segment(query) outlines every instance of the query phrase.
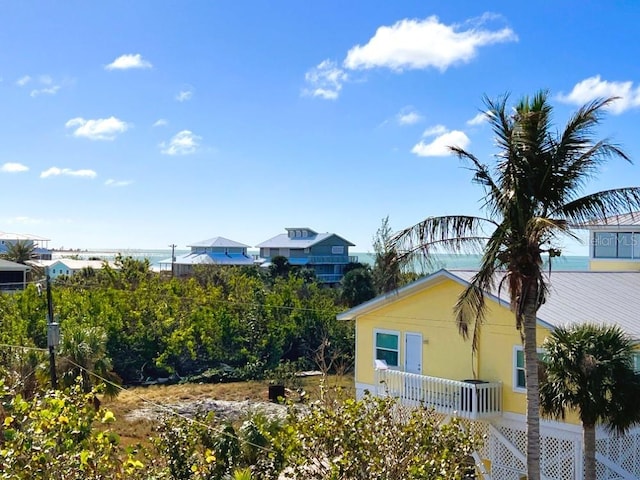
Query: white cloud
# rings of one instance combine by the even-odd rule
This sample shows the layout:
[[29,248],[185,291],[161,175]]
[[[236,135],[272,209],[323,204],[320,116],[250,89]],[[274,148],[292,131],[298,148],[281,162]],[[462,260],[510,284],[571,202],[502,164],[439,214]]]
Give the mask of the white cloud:
[[159,119],[151,126],[154,127],[166,126],[168,125],[168,121],[165,119]]
[[57,167],[52,167],[40,173],[40,178],[45,178],[55,176],[70,176],[77,177],[94,178],[98,175],[95,171],[88,169],[84,169],[74,170],[67,168],[62,169]]
[[424,137],[436,136],[444,134],[448,132],[448,130],[445,126],[441,125],[436,125],[431,127],[430,127],[425,130],[422,135]]
[[480,24],[492,18],[483,17],[467,30],[461,30],[459,24],[448,25],[441,23],[436,16],[431,16],[423,20],[407,19],[399,21],[393,25],[379,27],[374,36],[364,46],[358,45],[350,49],[344,62],[344,66],[349,69],[367,69],[383,67],[398,71],[406,69],[424,69],[432,67],[442,71],[455,64],[468,62],[476,56],[479,48],[485,46],[497,43],[517,41],[517,35],[509,28],[491,31],[481,28]]
[[194,93],[190,90],[182,90],[177,94],[175,98],[177,101],[182,102],[187,101],[191,99]]
[[160,145],[161,149],[161,153],[169,155],[185,155],[195,153],[199,145],[198,141],[202,138],[187,130],[182,130],[175,135],[168,143],[162,142]]
[[105,70],[116,70],[139,69],[145,69],[152,68],[152,64],[148,61],[142,58],[141,54],[125,54],[117,58],[111,63],[105,66]]
[[345,71],[337,66],[335,62],[327,59],[323,61],[315,67],[305,73],[305,80],[308,86],[303,92],[306,95],[332,100],[337,99],[342,88],[343,83],[349,78]]
[[568,95],[561,94],[558,96],[559,100],[571,104],[582,105],[597,99],[615,96],[620,98],[612,103],[608,108],[614,114],[619,114],[629,109],[640,106],[640,86],[633,87],[633,81],[626,81],[622,82],[601,80],[600,74],[586,79],[576,84]]
[[25,172],[29,170],[29,167],[26,166],[20,163],[10,162],[6,163],[5,163],[0,167],[0,171],[6,173],[14,173]]
[[3,219],[5,223],[11,224],[32,225],[36,225],[48,223],[44,219],[38,218],[34,218],[26,216],[15,216],[17,217]]
[[480,112],[471,119],[466,122],[467,125],[472,126],[476,126],[480,125],[484,123],[488,120],[487,113],[485,112]]
[[118,181],[113,179],[109,179],[105,181],[105,186],[114,187],[122,187],[130,185],[134,182],[126,180],[120,180]]
[[396,116],[398,124],[403,126],[406,125],[412,125],[417,123],[421,121],[423,117],[411,107],[404,107]]
[[[413,153],[419,156],[426,157],[436,157],[451,156],[450,146],[455,146],[466,149],[470,143],[470,140],[464,132],[457,130],[453,130],[438,134],[434,140],[429,143],[422,141],[415,145],[411,151]],[[430,133],[430,136],[435,135],[435,133]]]
[[94,119],[86,120],[80,117],[73,118],[66,122],[65,127],[70,128],[78,127],[73,132],[73,136],[87,138],[93,140],[114,140],[118,134],[125,132],[131,125],[113,116],[105,119]]
[[28,75],[24,75],[24,76],[20,78],[16,81],[16,85],[20,86],[20,87],[24,86],[30,82],[32,80],[30,76]]
[[61,87],[62,86],[57,85],[53,85],[53,86],[45,88],[39,89],[35,89],[30,92],[30,96],[35,98],[36,97],[40,95],[46,94],[47,95],[54,95],[58,92]]

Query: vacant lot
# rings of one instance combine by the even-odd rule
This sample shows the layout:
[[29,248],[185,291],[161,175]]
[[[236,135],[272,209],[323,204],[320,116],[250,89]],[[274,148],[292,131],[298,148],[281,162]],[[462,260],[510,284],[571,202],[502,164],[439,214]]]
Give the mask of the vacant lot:
[[[242,417],[256,409],[264,410],[268,414],[284,414],[284,407],[268,402],[268,390],[269,382],[243,382],[212,384],[157,385],[145,387],[136,387],[125,390],[116,399],[103,399],[102,406],[112,411],[116,417],[116,423],[111,426],[120,436],[124,444],[146,443],[163,416],[172,412],[190,416],[197,411],[214,411],[218,417],[234,420]],[[354,396],[353,377],[330,377],[314,376],[301,379],[287,391],[287,399],[297,403],[303,397],[310,400],[318,399],[323,396]]]

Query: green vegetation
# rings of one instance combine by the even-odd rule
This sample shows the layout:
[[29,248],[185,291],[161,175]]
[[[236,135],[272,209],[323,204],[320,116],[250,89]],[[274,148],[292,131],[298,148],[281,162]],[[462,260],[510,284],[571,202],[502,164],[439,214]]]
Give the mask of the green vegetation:
[[[429,258],[428,254],[439,249],[468,252],[483,252],[481,268],[459,298],[455,308],[456,318],[460,331],[465,337],[471,334],[475,348],[478,340],[478,330],[485,318],[486,308],[484,292],[493,291],[498,280],[508,289],[516,326],[522,331],[527,392],[527,474],[529,480],[540,480],[539,398],[536,329],[537,312],[544,300],[549,286],[542,270],[542,255],[556,256],[560,254],[559,240],[566,235],[572,236],[570,228],[574,225],[640,209],[640,187],[620,188],[581,196],[585,185],[607,161],[613,158],[629,159],[617,145],[605,140],[595,140],[593,133],[606,109],[615,99],[598,100],[582,107],[570,118],[563,131],[557,132],[552,122],[552,110],[548,92],[542,91],[531,97],[525,97],[512,108],[506,96],[494,101],[486,98],[486,117],[493,130],[498,150],[495,163],[490,167],[465,150],[453,147],[452,152],[468,163],[473,175],[473,181],[486,191],[482,201],[486,214],[486,218],[462,215],[431,217],[398,233],[389,243],[399,254],[399,258]],[[502,270],[505,274],[502,281],[497,279]]]
[[[196,377],[198,381],[218,381],[228,379],[259,379],[282,363],[294,362],[299,369],[316,369],[319,362],[327,365],[339,358],[342,365],[352,365],[354,348],[352,324],[335,320],[336,314],[345,308],[336,289],[325,288],[296,272],[266,272],[257,268],[202,267],[191,279],[168,279],[150,271],[148,262],[119,257],[116,268],[89,269],[69,277],[59,277],[52,286],[55,317],[61,325],[60,374],[63,384],[69,385],[77,376],[81,377],[85,390],[89,390],[95,381],[82,372],[78,365],[96,372],[110,380],[120,380],[126,384],[136,384],[148,379],[167,378],[178,381]],[[10,295],[0,295],[0,343],[46,348],[46,298],[32,285],[23,291]],[[323,359],[317,358],[322,346]]]
[[0,478],[15,480],[42,478],[53,480],[95,479],[216,480],[240,479],[275,480],[283,474],[292,479],[433,479],[459,479],[473,467],[468,461],[479,440],[465,432],[456,421],[441,425],[431,411],[425,409],[405,410],[391,398],[338,401],[327,399],[307,405],[290,406],[289,414],[282,418],[271,418],[259,413],[250,414],[234,423],[208,415],[198,415],[192,419],[178,415],[165,416],[150,445],[124,447],[113,428],[116,418],[112,411],[96,407],[94,392],[83,393],[79,385],[63,391],[39,393],[29,400],[3,386],[0,404]]
[[577,325],[564,328],[556,328],[545,341],[544,370],[540,388],[542,412],[553,417],[564,418],[568,411],[577,411],[583,426],[583,436],[586,480],[596,480],[596,423],[602,423],[607,428],[623,433],[635,424],[640,423],[640,376],[634,372],[633,357],[636,343],[617,326]]

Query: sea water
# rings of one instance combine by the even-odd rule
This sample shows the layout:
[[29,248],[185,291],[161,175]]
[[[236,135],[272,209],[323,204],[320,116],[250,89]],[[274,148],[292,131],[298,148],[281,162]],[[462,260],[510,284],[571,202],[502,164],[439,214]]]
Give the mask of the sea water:
[[[170,263],[171,255],[171,249],[151,249],[147,250],[137,249],[95,249],[97,250],[71,251],[58,251],[54,253],[54,258],[60,258],[73,256],[81,259],[98,258],[109,261],[113,261],[117,255],[128,256],[137,259],[148,259],[153,269],[158,269],[161,261]],[[423,268],[417,265],[415,270],[431,272],[441,269],[460,270],[477,270],[481,263],[481,255],[445,254],[434,254],[431,262]],[[588,271],[588,256],[562,256],[553,258],[551,265],[551,271]],[[375,262],[375,254],[368,252],[350,252],[350,256],[357,256],[359,262],[373,266]],[[189,252],[189,250],[175,250],[174,254],[178,256]],[[253,249],[248,249],[248,255],[257,255],[260,251]],[[550,265],[546,259],[543,269],[548,270]]]

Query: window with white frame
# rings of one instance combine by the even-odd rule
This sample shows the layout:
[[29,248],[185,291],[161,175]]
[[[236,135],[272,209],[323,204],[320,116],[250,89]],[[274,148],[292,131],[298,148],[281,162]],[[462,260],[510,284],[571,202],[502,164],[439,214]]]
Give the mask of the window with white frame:
[[332,246],[332,254],[336,254],[340,255],[344,254],[344,246]]
[[[515,346],[514,349],[514,362],[513,385],[514,390],[519,390],[526,391],[526,385],[525,362],[523,347],[521,346]],[[537,350],[538,356],[538,361],[542,363],[544,356],[544,350],[540,349]]]
[[594,232],[593,237],[593,244],[592,248],[593,258],[611,258],[634,259],[640,259],[640,232]]
[[640,352],[635,352],[637,353],[633,353],[633,366],[635,373],[636,373],[640,374]]
[[399,366],[399,357],[400,333],[395,331],[379,330],[374,331],[375,355],[375,360],[384,360],[388,366],[392,368]]

